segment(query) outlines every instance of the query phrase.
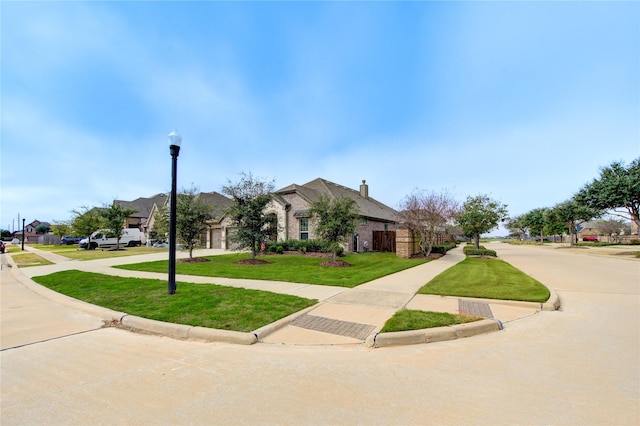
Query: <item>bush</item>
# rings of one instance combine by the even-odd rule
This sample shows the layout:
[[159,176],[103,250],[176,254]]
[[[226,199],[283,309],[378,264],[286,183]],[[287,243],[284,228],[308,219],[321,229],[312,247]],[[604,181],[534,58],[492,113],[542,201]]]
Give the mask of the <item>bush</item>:
[[[322,253],[328,253],[332,252],[332,251],[328,244],[321,240],[292,240],[290,239],[277,244],[282,247],[282,251],[297,251],[303,253],[311,252]],[[342,256],[344,252],[344,248],[340,247],[337,252],[338,256]]]
[[432,249],[431,253],[437,253],[446,254],[446,252],[456,247],[456,244],[452,242],[447,242],[445,243],[440,245],[436,245],[432,247]]
[[493,250],[486,249],[486,248],[482,246],[481,245],[479,249],[475,249],[474,247],[466,246],[463,250],[464,254],[467,256],[486,256],[497,257],[497,253]]
[[266,250],[271,253],[282,254],[284,251],[284,249],[282,245],[275,243],[271,243],[267,246]]

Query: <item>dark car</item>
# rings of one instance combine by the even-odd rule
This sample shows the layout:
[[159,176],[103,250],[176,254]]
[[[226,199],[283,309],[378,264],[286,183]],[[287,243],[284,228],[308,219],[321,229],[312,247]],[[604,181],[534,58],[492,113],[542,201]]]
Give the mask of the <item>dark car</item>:
[[65,245],[64,244],[68,245],[77,244],[80,242],[81,238],[79,237],[63,236],[61,239],[60,245],[61,244]]
[[585,236],[581,239],[584,241],[588,241],[593,242],[598,241],[598,237],[596,236]]

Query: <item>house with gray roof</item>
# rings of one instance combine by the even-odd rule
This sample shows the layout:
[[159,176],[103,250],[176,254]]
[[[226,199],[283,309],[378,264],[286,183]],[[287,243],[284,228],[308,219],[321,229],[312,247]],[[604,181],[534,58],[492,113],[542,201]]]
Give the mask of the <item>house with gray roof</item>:
[[140,197],[132,201],[116,200],[116,202],[125,208],[135,210],[135,211],[132,215],[128,217],[124,226],[126,228],[136,228],[148,235],[149,230],[149,221],[154,205],[164,205],[168,197],[167,194],[160,193],[149,197]]
[[293,184],[280,189],[274,192],[272,200],[266,209],[266,213],[274,215],[277,219],[277,240],[298,239],[303,240],[315,238],[313,224],[309,212],[312,203],[324,195],[332,199],[347,198],[353,199],[356,203],[360,218],[356,231],[348,243],[345,251],[356,252],[362,251],[366,240],[368,247],[372,249],[374,231],[394,231],[398,228],[399,218],[397,211],[369,196],[369,188],[364,179],[358,191],[321,178],[317,178],[303,185]]

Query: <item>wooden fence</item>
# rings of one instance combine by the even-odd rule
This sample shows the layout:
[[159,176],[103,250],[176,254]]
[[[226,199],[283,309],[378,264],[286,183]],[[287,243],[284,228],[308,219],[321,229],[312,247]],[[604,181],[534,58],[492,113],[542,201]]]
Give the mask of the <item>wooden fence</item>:
[[396,252],[396,231],[373,231],[373,245],[372,249],[375,251],[390,252]]

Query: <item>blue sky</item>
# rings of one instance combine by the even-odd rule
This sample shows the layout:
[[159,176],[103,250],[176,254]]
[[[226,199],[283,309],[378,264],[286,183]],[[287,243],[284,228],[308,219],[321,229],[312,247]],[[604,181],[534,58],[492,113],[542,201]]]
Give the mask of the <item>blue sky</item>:
[[394,208],[413,189],[447,190],[462,201],[469,195],[486,194],[507,204],[511,216],[564,201],[597,175],[600,168],[618,159],[628,163],[640,155],[640,2],[50,2],[1,2],[1,7],[1,228],[10,228],[18,216],[45,221],[69,220],[73,209],[167,192],[170,188],[170,159],[167,134],[177,128],[183,138],[178,167],[178,186],[216,192],[243,172],[274,182],[277,188],[321,177],[355,189],[366,178],[371,196]]

